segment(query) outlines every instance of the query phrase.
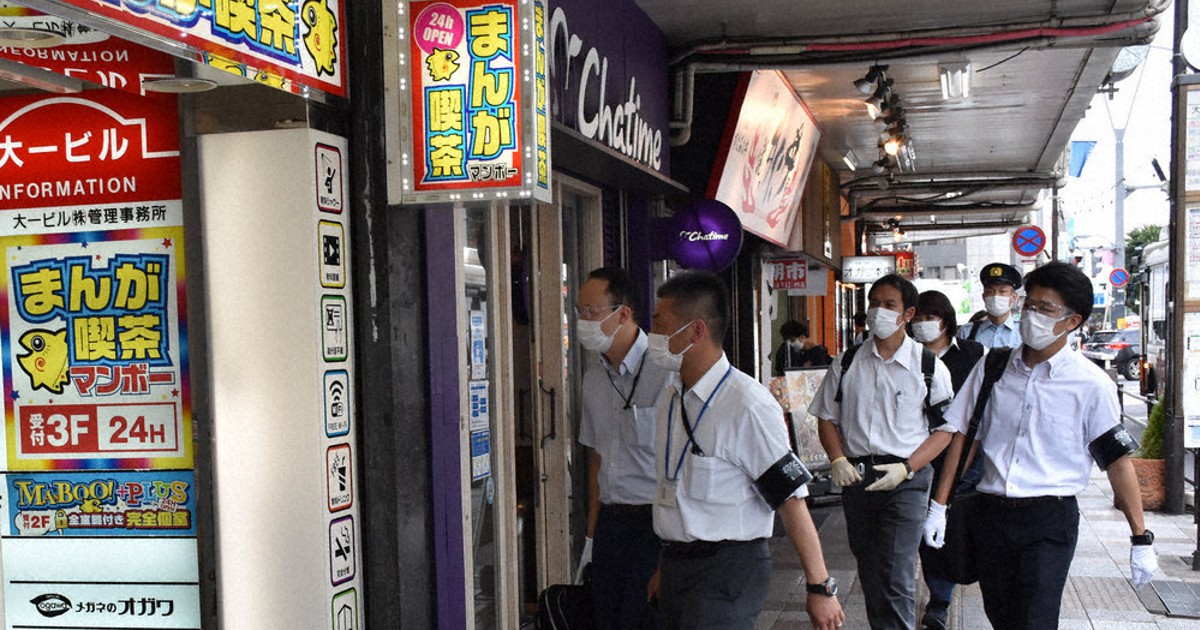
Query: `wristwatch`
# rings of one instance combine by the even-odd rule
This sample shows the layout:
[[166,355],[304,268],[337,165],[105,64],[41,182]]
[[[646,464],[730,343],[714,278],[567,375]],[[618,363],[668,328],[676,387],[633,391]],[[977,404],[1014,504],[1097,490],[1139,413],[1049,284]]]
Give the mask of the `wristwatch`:
[[823,595],[827,597],[833,597],[838,593],[837,582],[833,576],[829,576],[826,580],[818,584],[806,584],[806,589],[809,594],[816,594]]
[[915,472],[907,460],[902,461],[906,471],[906,475],[905,480],[912,480],[915,474]]
[[1137,546],[1145,546],[1152,545],[1154,541],[1154,533],[1147,528],[1141,535],[1134,535],[1130,537],[1131,544]]

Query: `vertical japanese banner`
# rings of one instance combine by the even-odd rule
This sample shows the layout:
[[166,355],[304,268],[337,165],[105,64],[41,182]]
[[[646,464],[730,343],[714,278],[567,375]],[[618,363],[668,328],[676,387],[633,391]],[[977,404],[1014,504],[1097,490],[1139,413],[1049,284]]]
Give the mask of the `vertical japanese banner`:
[[193,460],[184,286],[184,262],[176,103],[173,97],[141,97],[113,90],[97,90],[82,96],[43,96],[0,99],[0,335],[4,392],[4,479],[0,493],[5,615],[6,627],[179,628],[199,625]]
[[550,161],[548,99],[546,87],[545,8],[542,2],[518,2],[514,0],[450,0],[438,2],[417,1],[407,3],[408,28],[400,34],[405,46],[407,76],[400,82],[409,102],[402,104],[411,150],[401,158],[403,202],[515,197],[550,201]]

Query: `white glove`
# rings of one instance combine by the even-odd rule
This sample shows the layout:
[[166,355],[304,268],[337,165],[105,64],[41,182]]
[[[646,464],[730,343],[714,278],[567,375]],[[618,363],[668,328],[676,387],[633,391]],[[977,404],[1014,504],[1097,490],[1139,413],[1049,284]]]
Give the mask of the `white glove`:
[[1130,554],[1131,572],[1132,583],[1136,588],[1149,583],[1153,578],[1154,573],[1158,570],[1157,556],[1152,545],[1132,545]]
[[862,481],[862,477],[853,465],[844,456],[838,458],[831,463],[831,472],[834,485],[841,487],[853,485]]
[[908,468],[902,463],[892,463],[873,466],[874,470],[884,474],[883,476],[873,483],[865,488],[866,491],[890,491],[906,480],[908,473]]
[[931,501],[928,510],[927,518],[924,527],[924,540],[927,546],[935,549],[939,549],[943,547],[945,543],[945,539],[947,523],[947,506],[940,504],[935,501]]
[[592,561],[593,538],[589,537],[585,537],[585,543],[580,558],[574,580],[574,584],[582,584],[583,572],[585,568]]

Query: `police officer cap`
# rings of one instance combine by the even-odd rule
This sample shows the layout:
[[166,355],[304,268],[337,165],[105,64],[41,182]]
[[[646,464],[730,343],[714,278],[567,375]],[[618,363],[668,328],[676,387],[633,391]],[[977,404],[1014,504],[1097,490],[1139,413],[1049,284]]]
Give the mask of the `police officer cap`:
[[986,285],[1001,282],[1010,284],[1016,289],[1020,289],[1022,284],[1022,278],[1020,272],[1013,266],[1001,263],[993,263],[984,267],[980,273],[981,284]]

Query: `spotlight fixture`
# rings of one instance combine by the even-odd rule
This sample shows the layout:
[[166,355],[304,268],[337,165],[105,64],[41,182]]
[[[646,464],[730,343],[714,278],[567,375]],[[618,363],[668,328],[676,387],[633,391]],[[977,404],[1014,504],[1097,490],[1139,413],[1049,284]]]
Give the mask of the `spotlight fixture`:
[[877,174],[883,174],[892,160],[886,154],[872,164],[872,171]]
[[943,100],[959,99],[964,100],[970,98],[972,71],[971,64],[967,62],[939,63],[939,77]]
[[842,160],[852,172],[857,169],[858,158],[851,149],[846,149],[842,155]]
[[875,89],[874,83],[881,80],[889,66],[883,65],[873,65],[864,77],[854,81],[854,85],[862,94],[871,94]]
[[901,137],[895,136],[888,139],[884,144],[883,148],[886,153],[891,156],[897,156],[900,152],[903,142]]

